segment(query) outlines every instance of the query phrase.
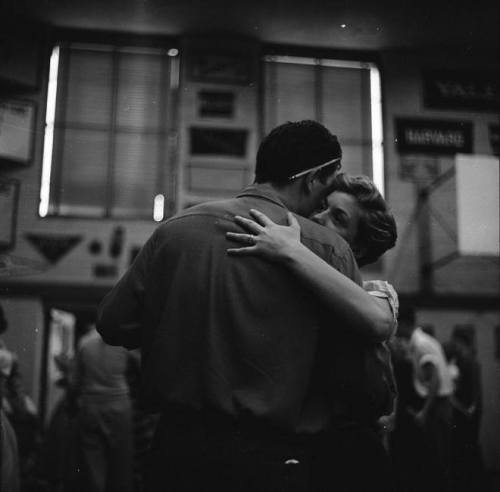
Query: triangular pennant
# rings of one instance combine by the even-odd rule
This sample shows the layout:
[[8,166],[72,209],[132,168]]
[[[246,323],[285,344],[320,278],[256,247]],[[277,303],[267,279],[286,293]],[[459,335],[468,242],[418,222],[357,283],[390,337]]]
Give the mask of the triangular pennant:
[[66,235],[52,234],[32,233],[28,233],[24,235],[28,240],[49,262],[55,264],[82,240],[82,236],[72,235],[70,236]]

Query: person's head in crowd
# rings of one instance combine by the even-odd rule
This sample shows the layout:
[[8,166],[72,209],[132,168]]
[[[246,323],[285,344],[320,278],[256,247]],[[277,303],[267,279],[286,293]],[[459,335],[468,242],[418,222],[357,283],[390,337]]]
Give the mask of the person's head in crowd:
[[304,120],[296,122],[287,122],[275,128],[264,138],[259,147],[256,160],[255,183],[269,183],[280,192],[280,196],[291,211],[303,216],[309,216],[319,207],[332,188],[332,182],[341,165],[342,152],[337,137],[321,124],[311,120]]
[[313,220],[335,231],[349,243],[360,267],[374,262],[388,250],[395,246],[397,235],[397,229],[395,220],[392,214],[388,209],[386,202],[372,180],[363,175],[355,176],[340,173],[335,176],[333,184],[333,192],[328,195],[325,205],[325,209],[314,216]]
[[429,324],[422,324],[420,327],[424,333],[435,338],[436,338],[435,328],[433,325]]
[[470,354],[474,354],[476,349],[475,344],[473,326],[469,325],[458,325],[454,327],[451,338],[451,342],[456,353],[461,356],[466,356]]
[[398,328],[397,335],[405,339],[410,339],[416,327],[415,321],[416,323],[415,311],[413,307],[405,304],[400,304],[399,308],[398,321]]
[[8,323],[4,313],[4,311],[1,305],[0,306],[0,335],[1,335],[6,332],[8,327]]

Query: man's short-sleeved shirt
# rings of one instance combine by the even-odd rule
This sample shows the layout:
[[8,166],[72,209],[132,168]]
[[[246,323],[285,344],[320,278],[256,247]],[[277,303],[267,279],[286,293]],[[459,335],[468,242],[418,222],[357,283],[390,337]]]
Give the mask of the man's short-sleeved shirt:
[[76,355],[77,365],[77,374],[80,393],[85,396],[120,396],[129,394],[129,390],[126,375],[128,367],[129,354],[123,347],[113,347],[105,344],[98,333],[93,329],[81,338]]
[[421,328],[417,327],[412,334],[410,341],[410,352],[414,369],[414,384],[416,392],[422,397],[426,397],[429,391],[428,386],[423,375],[423,366],[429,362],[435,367],[439,379],[438,396],[450,396],[453,392],[453,383],[451,373],[448,367],[443,349],[439,341],[424,332]]
[[[320,369],[329,361],[318,361],[329,350],[318,351],[325,330],[332,332],[343,328],[331,312],[326,310],[308,289],[286,267],[255,257],[233,257],[226,254],[229,244],[225,234],[229,230],[242,232],[234,222],[234,215],[248,216],[250,208],[256,208],[278,223],[285,224],[287,210],[269,185],[252,185],[234,199],[202,204],[187,210],[161,225],[147,242],[130,270],[107,297],[101,307],[98,329],[108,341],[132,346],[136,343],[133,317],[134,308],[140,317],[139,329],[143,354],[143,382],[147,395],[161,407],[173,404],[194,409],[213,409],[235,417],[248,416],[266,421],[291,432],[316,432],[329,427],[331,416],[327,395],[329,383]],[[302,217],[297,217],[301,226],[301,240],[311,250],[345,275],[360,284],[360,276],[353,254],[346,242],[337,234]],[[122,326],[128,326],[129,332],[121,334]]]

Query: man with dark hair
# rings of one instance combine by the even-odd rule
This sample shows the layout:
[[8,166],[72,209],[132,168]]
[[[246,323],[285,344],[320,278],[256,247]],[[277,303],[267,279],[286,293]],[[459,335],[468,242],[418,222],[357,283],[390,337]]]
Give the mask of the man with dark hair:
[[[314,121],[307,120],[294,123],[286,123],[275,128],[266,136],[259,147],[256,160],[255,183],[262,183],[271,182],[275,184],[285,184],[294,176],[308,169],[308,163],[313,160],[327,167],[330,161],[340,162],[341,149],[337,139],[326,128]],[[308,137],[307,142],[303,140],[306,133]],[[314,155],[309,154],[313,148]]]
[[[303,121],[281,125],[264,140],[258,152],[256,182],[233,199],[202,204],[184,211],[161,225],[147,242],[129,270],[103,301],[99,311],[98,330],[108,343],[142,348],[143,391],[162,413],[152,450],[147,490],[196,491],[213,488],[220,491],[320,490],[320,485],[310,486],[315,443],[321,441],[335,447],[335,441],[327,438],[333,418],[325,376],[321,371],[329,354],[323,338],[325,330],[348,329],[344,322],[334,320],[306,286],[296,285],[289,271],[256,258],[236,259],[226,255],[226,230],[241,231],[233,222],[234,215],[246,215],[251,208],[259,208],[277,223],[286,223],[288,210],[298,215],[304,244],[331,265],[359,285],[360,277],[352,251],[340,236],[306,219],[317,209],[328,194],[340,165],[341,151],[337,138],[317,122]],[[358,336],[373,339],[386,337],[370,326],[349,327],[360,331]]]

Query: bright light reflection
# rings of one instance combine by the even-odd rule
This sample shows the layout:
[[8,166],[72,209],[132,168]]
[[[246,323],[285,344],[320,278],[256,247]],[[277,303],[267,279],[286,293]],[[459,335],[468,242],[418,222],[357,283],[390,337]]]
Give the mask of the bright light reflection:
[[372,164],[373,180],[382,195],[385,193],[384,180],[384,170],[382,116],[382,102],[380,76],[379,70],[375,67],[371,65],[370,70],[371,118],[372,136]]
[[163,220],[164,216],[164,203],[165,199],[163,194],[159,194],[154,197],[153,215],[153,219],[157,222],[159,222]]
[[50,185],[52,160],[54,125],[56,105],[58,71],[59,59],[59,46],[54,46],[50,60],[49,78],[48,87],[45,124],[44,147],[43,154],[41,183],[40,194],[39,215],[43,217],[47,216],[49,210],[50,190]]

